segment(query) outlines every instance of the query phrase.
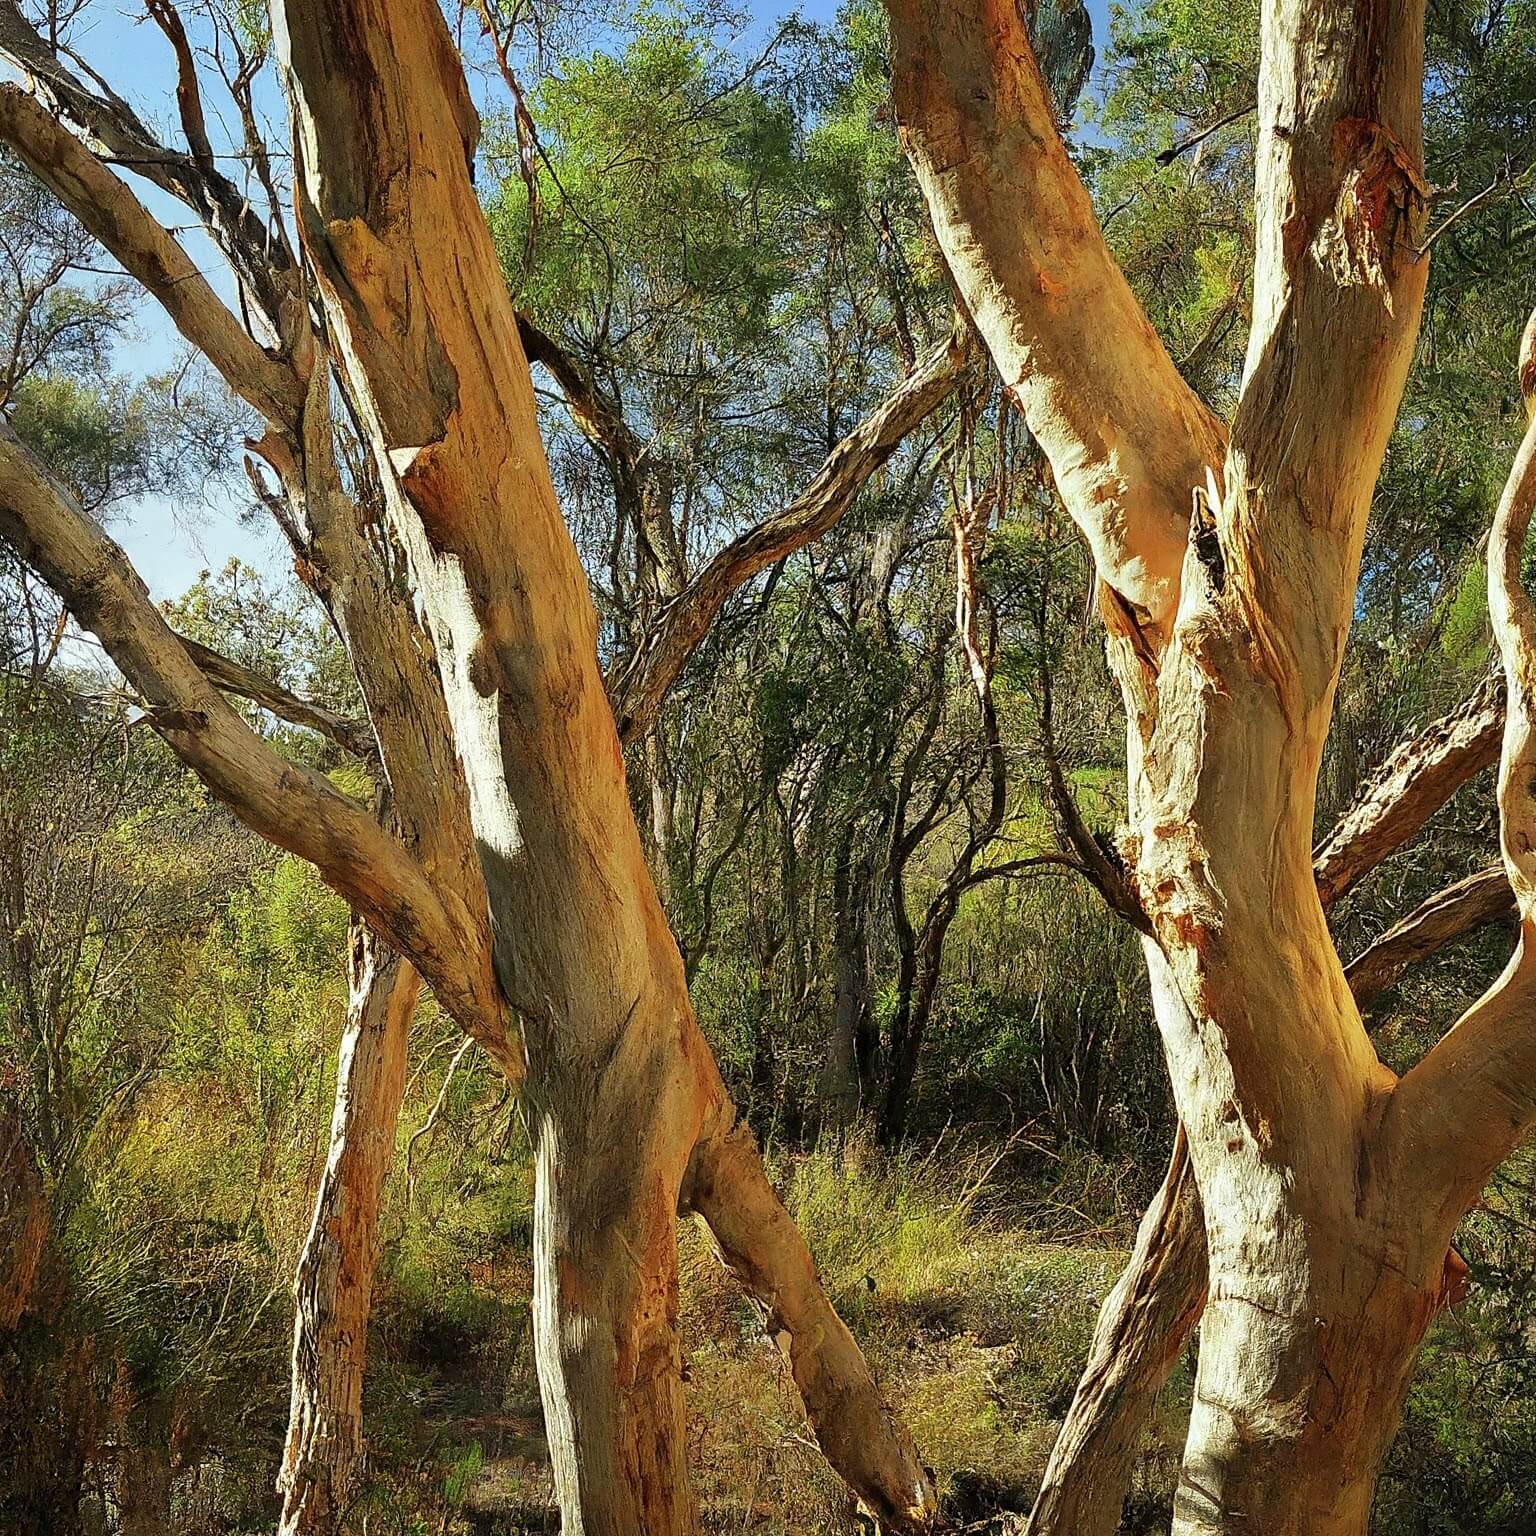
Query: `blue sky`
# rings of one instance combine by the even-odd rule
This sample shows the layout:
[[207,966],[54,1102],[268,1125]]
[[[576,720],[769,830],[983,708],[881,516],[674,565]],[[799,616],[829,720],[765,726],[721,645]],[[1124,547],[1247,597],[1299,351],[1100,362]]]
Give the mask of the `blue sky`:
[[[178,509],[162,498],[147,497],[120,513],[112,528],[158,599],[181,594],[204,568],[216,570],[232,555],[274,576],[282,576],[289,564],[287,548],[267,519],[244,525],[237,516],[243,504],[238,485],[190,509]],[[177,141],[173,103],[174,66],[168,45],[152,22],[138,18],[136,6],[100,0],[83,14],[75,42],[88,61],[165,137]],[[168,369],[181,354],[181,343],[156,306],[148,300],[141,305],[131,334],[118,349],[117,365],[132,376],[143,376]],[[232,284],[217,255],[201,234],[184,236],[188,250],[220,292],[232,298]],[[763,38],[791,6],[754,2],[749,8],[753,19],[742,41],[744,51]],[[135,180],[136,189],[159,218],[180,231],[188,223],[187,211],[152,187]],[[1097,46],[1102,50],[1107,31],[1108,0],[1089,0]],[[836,0],[808,0],[797,8],[809,19],[828,21],[836,11]],[[281,142],[281,104],[271,86],[263,107],[277,130],[271,142]],[[218,102],[209,95],[210,132],[219,148]],[[233,143],[233,128],[222,136]]]

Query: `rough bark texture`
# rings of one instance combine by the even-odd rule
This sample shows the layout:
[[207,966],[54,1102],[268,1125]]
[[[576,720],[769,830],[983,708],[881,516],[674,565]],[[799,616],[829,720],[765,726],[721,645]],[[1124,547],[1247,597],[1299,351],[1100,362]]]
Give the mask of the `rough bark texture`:
[[1395,983],[1408,967],[1490,922],[1516,914],[1516,900],[1502,864],[1478,872],[1436,893],[1384,932],[1345,967],[1345,975],[1357,1003],[1363,1008]]
[[283,1499],[280,1536],[307,1536],[341,1529],[363,1467],[362,1398],[366,1338],[378,1249],[378,1219],[382,1190],[394,1155],[397,1122],[405,1081],[410,1020],[420,991],[420,976],[409,963],[385,951],[368,927],[353,924],[349,1008],[338,1060],[336,1100],[329,1154],[317,1194],[313,1220],[297,1268],[290,1425],[278,1487]]
[[[256,451],[279,479],[280,496],[252,477],[294,547],[297,569],[332,611],[359,675],[402,835],[390,838],[320,781],[277,765],[189,667],[192,660],[152,613],[125,562],[18,450],[6,453],[4,532],[100,634],[176,751],[258,830],[311,859],[427,977],[445,1005],[517,1077],[521,1052],[505,1035],[510,999],[534,1025],[545,1071],[530,1097],[541,1169],[539,1345],[564,1503],[573,1528],[687,1528],[693,1515],[682,1473],[676,1366],[672,1210],[700,1128],[724,1136],[733,1117],[692,1018],[627,811],[615,735],[596,680],[591,605],[549,489],[526,371],[466,171],[474,117],[441,19],[432,7],[339,7],[299,18],[295,101],[308,181],[299,188],[300,218],[322,276],[342,284],[325,295],[397,536],[406,547],[432,639],[422,633],[369,510],[342,493],[329,418],[330,370],[280,224],[267,229],[212,162],[167,148],[115,95],[82,83],[7,0],[0,4],[0,46],[61,116],[194,209],[238,273],[275,347],[256,347],[126,186],[19,94],[5,105],[0,132],[166,307],[173,320],[268,422]],[[897,1523],[925,1518],[932,1496],[908,1438],[884,1417],[863,1367],[817,1420],[869,1504]],[[892,449],[883,417],[801,512],[821,517]],[[817,1359],[828,1309],[797,1282],[777,1308],[805,1360]],[[738,1152],[716,1192],[761,1213],[777,1208],[761,1167]],[[751,1252],[759,1274],[810,1263],[792,1227],[770,1221]],[[317,1289],[359,1260],[355,1248],[314,1266]],[[855,1455],[834,1422],[846,1409],[868,1430]],[[499,899],[494,981],[485,870]],[[299,1401],[342,1372],[295,1382]],[[842,1357],[834,1347],[820,1376],[835,1381]],[[466,267],[453,264],[459,236],[468,235]],[[337,1315],[316,1289],[316,1317]]]
[[1409,840],[1458,788],[1497,759],[1504,720],[1503,685],[1490,679],[1459,708],[1397,747],[1367,782],[1348,811],[1314,851],[1314,873],[1323,906],[1331,906],[1388,855]]

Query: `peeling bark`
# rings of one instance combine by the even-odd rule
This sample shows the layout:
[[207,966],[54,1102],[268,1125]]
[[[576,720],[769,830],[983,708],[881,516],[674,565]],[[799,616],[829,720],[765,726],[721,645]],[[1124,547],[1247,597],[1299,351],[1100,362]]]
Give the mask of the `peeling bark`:
[[[428,643],[369,541],[369,518],[341,492],[328,413],[329,360],[308,324],[281,232],[230,214],[228,186],[213,169],[159,145],[125,104],[80,85],[9,4],[0,5],[0,43],[43,95],[108,149],[156,167],[151,177],[196,208],[258,299],[282,352],[257,349],[123,184],[20,97],[2,125],[60,194],[74,197],[101,237],[269,424],[256,450],[278,476],[287,508],[271,501],[305,578],[331,610],[358,670],[403,839],[360,825],[356,808],[298,770],[278,772],[150,615],[119,552],[79,524],[23,456],[9,455],[5,533],[57,585],[150,702],[153,724],[218,793],[264,834],[311,859],[425,975],[449,1010],[517,1077],[521,1055],[505,1036],[509,996],[528,1016],[543,1070],[529,1100],[542,1176],[538,1252],[541,1367],[567,1515],[591,1528],[687,1529],[694,1519],[681,1461],[674,1310],[673,1208],[698,1130],[728,1113],[722,1085],[697,1033],[629,817],[611,721],[595,680],[590,604],[548,487],[527,377],[496,279],[451,271],[440,228],[471,231],[471,265],[489,251],[464,166],[474,118],[437,12],[404,29],[420,67],[406,88],[386,45],[381,119],[359,114],[362,136],[307,143],[307,166],[328,159],[327,189],[358,200],[319,233],[301,187],[300,217],[322,275],[344,275],[354,310],[333,303],[330,316],[433,637]],[[375,190],[389,186],[390,134],[422,104],[441,197],[419,197],[435,313],[406,306],[361,340],[354,322],[390,310],[390,263],[369,245],[370,226],[411,237]],[[871,1505],[925,1519],[933,1497],[908,1439],[881,1415],[852,1470]],[[359,13],[326,32],[317,82],[343,120],[358,103],[336,84],[379,86]],[[889,451],[882,419],[859,464],[834,463],[834,500]],[[315,1263],[316,1309],[353,1246]],[[628,1180],[610,1176],[616,1144],[644,1149]],[[593,1091],[613,1119],[593,1141]],[[503,547],[508,526],[532,534],[516,552]],[[547,892],[571,891],[576,925]],[[499,932],[493,982],[489,918],[494,905]],[[102,604],[95,565],[100,551],[109,575]],[[395,270],[418,272],[407,245]],[[499,349],[490,361],[473,352],[486,339]]]
[[1497,759],[1504,720],[1504,698],[1501,684],[1490,679],[1459,708],[1396,747],[1355,797],[1353,805],[1314,851],[1313,864],[1320,899],[1325,907],[1333,905],[1389,854],[1404,845],[1461,786]]
[[[1364,1533],[1375,1478],[1425,1325],[1448,1294],[1448,1242],[1465,1200],[1531,1112],[1529,1031],[1511,1029],[1531,986],[1517,957],[1503,986],[1399,1085],[1375,1057],[1327,930],[1309,843],[1318,772],[1352,608],[1366,513],[1413,347],[1426,277],[1420,250],[1426,192],[1421,165],[1422,7],[1406,0],[1341,10],[1316,0],[1267,0],[1263,15],[1254,315],[1244,382],[1222,469],[1207,449],[1219,437],[1169,388],[1165,360],[1104,254],[1086,199],[1044,110],[1037,71],[1014,6],[892,0],[896,95],[908,148],[961,294],[1057,472],[1060,493],[1095,549],[1113,660],[1128,705],[1131,862],[1155,939],[1146,948],[1161,1032],[1202,1201],[1210,1273],[1198,1383],[1175,1515],[1175,1532]],[[1529,654],[1516,556],[1489,586],[1509,678],[1503,784],[1529,785],[1508,764],[1525,760]],[[1125,474],[1108,499],[1089,469],[1104,461],[1105,427],[1092,413],[1112,402]],[[1485,1108],[1475,1135],[1435,1145],[1433,1132],[1473,1098],[1452,1086],[1459,1077]],[[1500,792],[1508,865],[1519,898],[1519,847],[1532,843],[1510,793]],[[1518,549],[1530,508],[1512,491],[1495,523],[1495,549]],[[1476,742],[1439,753],[1445,774],[1460,772]],[[1138,368],[1133,399],[1119,370],[1128,356]]]
[[1017,0],[891,0],[894,100],[903,138],[953,277],[1005,383],[1050,462],[1056,483],[1092,549],[1102,578],[1139,625],[1165,637],[1173,619],[1193,489],[1224,462],[1225,436],[1221,426],[1179,375],[1101,237],[1086,188],[1071,165]]

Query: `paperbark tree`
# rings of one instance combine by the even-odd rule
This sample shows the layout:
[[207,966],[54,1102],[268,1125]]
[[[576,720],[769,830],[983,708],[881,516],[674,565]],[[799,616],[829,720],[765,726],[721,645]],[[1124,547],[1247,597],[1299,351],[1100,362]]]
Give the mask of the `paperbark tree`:
[[[1203,1215],[1184,1136],[1180,1130],[1163,1184],[1144,1217],[1128,1265],[1103,1305],[1087,1364],[1053,1450],[1029,1523],[1030,1536],[1111,1536],[1118,1525],[1140,1441],[1155,1401],[1204,1307],[1208,1274]],[[1362,786],[1354,802],[1314,851],[1313,867],[1320,899],[1326,911],[1387,857],[1404,847],[1460,787],[1497,758],[1504,717],[1502,694],[1489,685],[1465,705],[1402,742]],[[1412,965],[1481,925],[1512,911],[1514,899],[1502,865],[1457,882],[1404,917],[1346,966],[1345,973],[1357,1003],[1363,1007]]]
[[[155,180],[203,214],[269,337],[259,347],[125,184],[17,87],[4,87],[0,130],[37,174],[145,286],[266,423],[257,451],[280,489],[257,480],[349,646],[391,791],[398,836],[318,777],[277,758],[220,698],[202,667],[159,617],[124,557],[13,436],[0,437],[0,530],[97,636],[143,699],[150,724],[245,821],[310,860],[515,1078],[523,1072],[514,1016],[530,1049],[526,1089],[537,1154],[535,1334],[557,1489],[568,1530],[691,1531],[676,1324],[676,1213],[698,1210],[787,1349],[795,1379],[827,1455],[880,1518],[902,1527],[926,1521],[934,1496],[908,1436],[887,1415],[867,1366],[821,1290],[805,1247],[769,1184],[690,1012],[680,959],[657,902],[629,807],[615,724],[601,685],[586,581],[553,499],[516,324],[470,182],[475,117],[446,26],[432,3],[277,8],[274,21],[295,116],[302,264],[197,155],[195,83],[180,95],[191,155],[165,152],[121,100],[85,89],[8,5],[0,9],[0,43],[44,97],[110,153],[155,167]],[[337,1347],[330,1365],[306,1335],[305,1294],[346,1250],[311,1265],[307,1249],[296,1343],[296,1410],[285,1479],[293,1528],[345,1498],[316,1482],[346,1471],[326,1414],[355,1390],[358,1342],[315,1309],[309,1321]],[[331,347],[340,362],[407,571],[395,571],[370,509],[343,493],[329,412]],[[315,1224],[350,1227],[355,1258],[368,1252],[367,1192],[379,1174],[376,1149],[339,1147]],[[360,1049],[372,1000],[384,1002],[384,1039],[399,1036],[401,977],[382,962],[352,1009]],[[343,1088],[392,1079],[385,1048],[374,1073],[343,1072]],[[318,279],[325,327],[314,324],[306,262]]]
[[[1423,1330],[1462,1277],[1449,1245],[1457,1220],[1536,1113],[1530,1068],[1536,1037],[1527,942],[1486,997],[1400,1082],[1376,1058],[1325,923],[1310,851],[1317,776],[1352,609],[1366,514],[1416,336],[1425,278],[1421,121],[1423,14],[1414,0],[1340,8],[1312,0],[1271,0],[1264,6],[1253,321],[1241,398],[1227,439],[1180,380],[1108,253],[1057,131],[1015,0],[891,0],[897,111],[952,274],[1097,558],[1111,659],[1127,702],[1131,866],[1152,933],[1145,943],[1154,1002],[1202,1204],[1209,1273],[1196,1397],[1174,1516],[1177,1532],[1363,1533],[1381,1457],[1394,1429]],[[1500,795],[1506,866],[1525,923],[1529,923],[1531,611],[1519,584],[1519,557],[1536,487],[1536,432],[1524,444],[1494,526],[1489,595],[1509,689]]]

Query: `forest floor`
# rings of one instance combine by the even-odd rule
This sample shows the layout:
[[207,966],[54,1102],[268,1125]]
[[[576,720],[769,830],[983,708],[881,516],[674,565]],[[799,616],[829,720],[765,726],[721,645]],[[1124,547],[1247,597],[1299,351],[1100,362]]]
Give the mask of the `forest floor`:
[[[1156,1159],[1110,1163],[1084,1155],[1062,1160],[1037,1144],[962,1149],[942,1142],[927,1154],[889,1157],[861,1150],[773,1159],[777,1185],[814,1252],[823,1281],[869,1357],[891,1405],[911,1429],[933,1475],[950,1529],[997,1536],[1021,1532],[1086,1355],[1099,1307],[1123,1265]],[[493,1266],[475,1266],[474,1291],[490,1311],[440,1315],[434,1329],[391,1338],[370,1421],[385,1508],[414,1485],[438,1514],[427,1522],[383,1519],[371,1528],[465,1536],[521,1536],[558,1531],[527,1325],[528,1228],[522,1223]],[[680,1301],[692,1467],[706,1530],[776,1536],[855,1536],[868,1528],[810,1436],[786,1363],[699,1226],[682,1228]],[[1536,1413],[1506,1357],[1536,1348],[1536,1329],[1511,1331],[1509,1281],[1479,1287],[1470,1303],[1435,1323],[1376,1502],[1377,1536],[1531,1536],[1530,1488],[1536,1485]],[[1166,1533],[1193,1382],[1193,1343],[1158,1396],[1120,1529],[1120,1536]]]
[[[813,1245],[824,1282],[872,1361],[887,1397],[918,1439],[950,1520],[978,1531],[1016,1529],[1029,1509],[1085,1356],[1098,1308],[1124,1262],[1129,1228],[1123,1220],[1102,1223],[1056,1194],[1046,1221],[1037,1205],[1011,1212],[997,1199],[989,1165],[979,1157],[873,1164],[855,1157],[798,1159],[780,1170],[788,1204]],[[790,1536],[860,1531],[850,1494],[828,1468],[807,1429],[786,1364],[702,1232],[689,1227],[682,1242],[682,1316],[693,1465],[707,1529]],[[465,1467],[461,1511],[472,1530],[498,1536],[557,1528],[547,1513],[549,1473],[534,1431],[537,1411],[509,1417]],[[1187,1412],[1187,1367],[1183,1362],[1157,1411],[1124,1531],[1155,1530],[1163,1519]],[[1070,1240],[1044,1240],[1041,1232],[1078,1227]]]

